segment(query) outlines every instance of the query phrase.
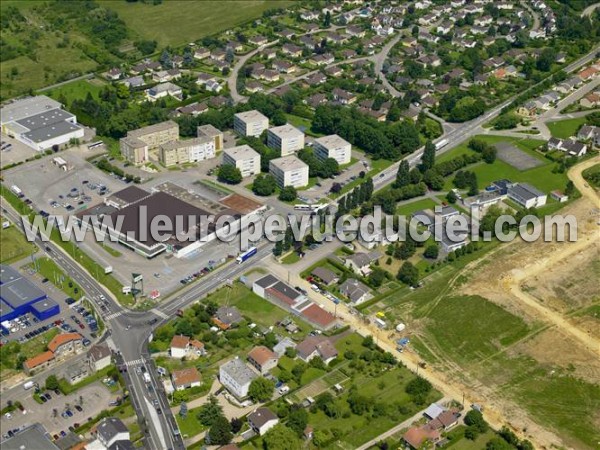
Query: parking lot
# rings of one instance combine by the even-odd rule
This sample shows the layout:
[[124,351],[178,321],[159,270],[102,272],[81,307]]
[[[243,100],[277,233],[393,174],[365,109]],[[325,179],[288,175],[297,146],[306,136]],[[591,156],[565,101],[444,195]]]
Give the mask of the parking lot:
[[40,395],[49,395],[50,399],[41,404],[33,399],[34,388],[24,391],[24,395],[21,401],[24,411],[17,409],[11,413],[4,414],[0,420],[0,426],[2,430],[2,439],[6,439],[16,429],[38,422],[45,426],[51,435],[61,436],[61,431],[65,434],[71,429],[78,427],[97,415],[103,410],[109,408],[109,404],[117,399],[119,393],[112,393],[102,382],[98,381],[82,388],[71,394],[65,396],[58,391],[47,391],[41,388]]
[[21,142],[2,133],[1,136],[0,143],[2,166],[6,166],[23,161],[34,156],[38,153],[35,150]]
[[60,314],[41,321],[35,318],[30,312],[13,320],[3,323],[1,343],[5,344],[10,341],[16,341],[23,343],[45,333],[50,330],[57,327],[63,332],[76,332],[84,336],[84,345],[88,347],[96,336],[98,329],[96,320],[93,313],[74,300],[69,298],[49,281],[29,270],[27,274],[30,281],[38,286],[60,305]]

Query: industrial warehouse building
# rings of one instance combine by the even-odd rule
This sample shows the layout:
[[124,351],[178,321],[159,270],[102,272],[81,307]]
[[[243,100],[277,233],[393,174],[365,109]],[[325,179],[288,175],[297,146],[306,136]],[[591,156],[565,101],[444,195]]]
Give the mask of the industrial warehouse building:
[[84,130],[77,122],[76,116],[62,109],[62,104],[44,95],[14,101],[0,110],[0,124],[3,133],[20,141],[38,151],[43,151],[51,148],[55,145],[62,145],[67,143],[72,139],[79,139],[84,137]]
[[21,275],[18,271],[11,267],[6,265],[0,265],[0,322],[12,320],[27,313],[31,313],[35,317],[41,321],[60,313],[60,307],[55,301],[47,297],[47,294]]
[[[153,188],[152,193],[135,186],[131,186],[106,198],[103,204],[95,206],[76,215],[79,220],[87,218],[85,223],[89,224],[94,217],[99,218],[101,230],[115,237],[122,245],[147,258],[152,258],[166,251],[177,257],[184,257],[188,256],[205,244],[216,238],[216,224],[208,221],[205,217],[213,216],[216,222],[220,216],[228,216],[231,220],[230,233],[236,233],[252,218],[265,210],[264,205],[237,194],[231,194],[218,201],[213,201],[168,182],[166,182]],[[175,227],[165,239],[156,239],[151,232],[151,223],[159,216],[169,219]],[[101,216],[109,216],[111,220],[102,221]],[[188,220],[191,216],[195,219],[190,227]],[[109,225],[119,225],[118,231]]]

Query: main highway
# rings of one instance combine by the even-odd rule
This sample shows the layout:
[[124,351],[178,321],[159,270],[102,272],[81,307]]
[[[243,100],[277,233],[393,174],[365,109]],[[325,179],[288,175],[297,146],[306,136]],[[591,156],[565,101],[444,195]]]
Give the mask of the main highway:
[[[153,330],[173,317],[178,309],[182,309],[197,301],[224,284],[228,280],[232,280],[240,276],[248,267],[271,255],[273,244],[269,242],[257,243],[258,254],[247,263],[239,264],[231,262],[207,275],[168,299],[163,300],[160,305],[149,311],[131,311],[121,306],[101,284],[60,247],[52,242],[43,242],[38,238],[36,244],[56,262],[64,272],[83,288],[87,297],[96,303],[98,312],[107,326],[107,334],[104,338],[112,341],[116,350],[115,359],[124,376],[138,419],[143,423],[148,447],[152,449],[184,449],[185,447],[174,417],[171,413],[167,397],[149,353],[148,346]],[[481,126],[499,115],[515,98],[511,98],[474,120],[459,125],[441,138],[448,142],[437,151],[439,155],[479,132]],[[399,162],[382,171],[374,181],[375,189],[380,189],[394,181]],[[593,51],[564,69],[568,74],[594,59],[600,47],[596,47]],[[3,200],[3,213],[18,226],[22,225],[20,215]],[[413,167],[422,158],[422,148],[406,158]],[[144,382],[144,371],[150,375],[150,383]],[[19,386],[12,389],[23,389]]]

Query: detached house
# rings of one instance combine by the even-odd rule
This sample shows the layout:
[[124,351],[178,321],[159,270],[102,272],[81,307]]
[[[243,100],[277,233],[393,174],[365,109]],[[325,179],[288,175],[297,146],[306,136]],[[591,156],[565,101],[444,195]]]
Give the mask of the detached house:
[[277,366],[278,358],[276,354],[265,346],[257,346],[252,349],[248,354],[248,362],[257,370],[264,375]]
[[197,387],[201,385],[201,377],[199,372],[195,367],[192,367],[179,370],[173,370],[171,374],[171,378],[174,389],[178,391],[194,387]]
[[354,254],[347,257],[345,261],[345,266],[349,268],[357,274],[357,275],[366,276],[371,272],[370,263],[371,265],[371,260],[366,253],[359,252]]
[[303,341],[297,345],[296,349],[298,357],[305,362],[308,362],[315,357],[319,357],[327,364],[338,356],[338,352],[328,338],[321,336],[309,336]]
[[262,407],[257,409],[248,415],[248,422],[252,430],[259,435],[263,435],[272,428],[279,423],[278,417],[269,409],[265,407]]

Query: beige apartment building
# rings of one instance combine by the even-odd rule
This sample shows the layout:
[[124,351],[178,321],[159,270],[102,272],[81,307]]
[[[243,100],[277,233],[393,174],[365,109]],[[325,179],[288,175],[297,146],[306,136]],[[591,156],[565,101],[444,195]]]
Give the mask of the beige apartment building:
[[233,165],[239,169],[243,177],[251,176],[260,173],[261,165],[261,161],[260,154],[247,145],[243,145],[223,150],[223,164],[229,164]]
[[120,139],[120,151],[127,160],[136,164],[142,163],[148,160],[148,151],[157,149],[162,145],[179,139],[179,128],[178,124],[170,120],[128,132],[126,137]]
[[271,160],[269,164],[269,171],[275,178],[280,188],[288,186],[292,186],[296,188],[307,186],[309,181],[309,166],[294,155],[289,155],[277,159]]
[[223,150],[223,133],[215,127],[209,124],[207,125],[199,126],[197,129],[197,137],[202,137],[213,138],[216,152]]
[[336,134],[322,137],[315,139],[314,146],[314,152],[317,157],[322,160],[329,158],[333,158],[341,165],[350,163],[352,151],[351,144],[339,136]]
[[267,145],[272,148],[281,151],[281,156],[286,156],[291,154],[304,148],[305,142],[305,138],[304,133],[295,127],[289,124],[286,124],[281,126],[272,128],[268,130],[267,139]]
[[215,139],[210,137],[199,137],[187,140],[169,142],[160,146],[159,151],[159,161],[167,167],[190,162],[197,162],[215,157],[216,152],[215,145]]
[[239,134],[243,136],[248,136],[257,137],[261,135],[264,130],[268,129],[269,123],[268,118],[255,109],[250,111],[237,113],[234,116],[234,130]]

